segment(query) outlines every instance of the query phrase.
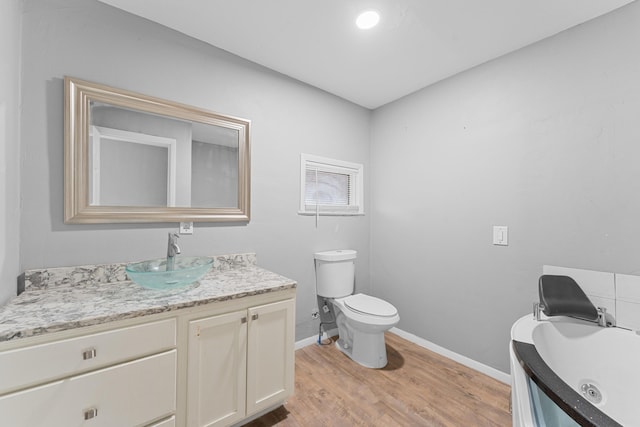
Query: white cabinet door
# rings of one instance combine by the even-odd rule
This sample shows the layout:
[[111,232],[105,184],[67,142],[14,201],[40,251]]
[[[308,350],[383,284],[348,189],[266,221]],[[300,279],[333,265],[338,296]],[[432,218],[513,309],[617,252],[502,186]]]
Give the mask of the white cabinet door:
[[247,310],[240,311],[189,322],[187,393],[187,425],[192,427],[228,425],[245,418],[246,352]]
[[249,309],[247,385],[247,415],[253,414],[283,401],[293,393],[294,385],[294,323],[295,301],[291,299]]

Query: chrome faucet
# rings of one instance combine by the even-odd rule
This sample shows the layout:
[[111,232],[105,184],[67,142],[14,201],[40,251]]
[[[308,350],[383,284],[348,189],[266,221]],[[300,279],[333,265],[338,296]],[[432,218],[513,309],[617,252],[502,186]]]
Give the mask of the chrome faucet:
[[179,236],[177,233],[171,233],[171,231],[168,235],[167,262],[166,260],[166,270],[170,271],[175,269],[175,255],[180,254],[181,252],[180,248],[177,243]]
[[[606,308],[602,307],[596,307],[597,317],[595,321],[598,325],[602,327],[606,327],[615,326],[615,325],[607,321],[607,312]],[[540,321],[542,319],[542,315],[545,308],[543,304],[534,301],[533,306],[533,316],[536,321]],[[640,331],[638,333],[640,336]]]
[[602,327],[607,327],[611,325],[607,322],[606,315],[606,308],[602,307],[597,307],[597,314],[598,312],[597,321],[598,325]]
[[533,304],[533,314],[534,318],[536,321],[540,321],[542,318],[541,314],[544,309],[544,307],[541,303],[535,302]]

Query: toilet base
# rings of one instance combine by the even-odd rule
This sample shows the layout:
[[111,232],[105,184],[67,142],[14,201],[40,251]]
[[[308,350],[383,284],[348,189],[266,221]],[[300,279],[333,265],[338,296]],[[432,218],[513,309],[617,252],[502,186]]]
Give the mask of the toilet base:
[[339,338],[335,344],[338,349],[354,361],[365,367],[377,369],[385,367],[388,362],[385,342],[384,337],[384,332],[369,334],[357,331],[353,331],[353,345],[349,346],[344,339]]
[[345,315],[346,308],[342,299],[333,299],[333,305],[336,316],[336,324],[338,328],[339,338],[336,345],[343,353],[362,366],[378,369],[387,366],[387,355],[384,334],[399,322],[399,316],[385,317],[365,315],[350,311]]

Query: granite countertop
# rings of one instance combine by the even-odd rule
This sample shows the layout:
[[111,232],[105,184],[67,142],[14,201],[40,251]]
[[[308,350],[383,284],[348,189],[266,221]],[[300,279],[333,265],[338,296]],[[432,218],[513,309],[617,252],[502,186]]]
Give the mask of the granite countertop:
[[161,291],[146,289],[126,279],[123,271],[125,263],[106,266],[89,266],[34,270],[25,273],[27,286],[25,291],[0,308],[0,342],[131,318],[166,312],[270,292],[294,288],[297,282],[256,266],[254,253],[214,257],[214,266],[200,281],[179,289],[168,291]]

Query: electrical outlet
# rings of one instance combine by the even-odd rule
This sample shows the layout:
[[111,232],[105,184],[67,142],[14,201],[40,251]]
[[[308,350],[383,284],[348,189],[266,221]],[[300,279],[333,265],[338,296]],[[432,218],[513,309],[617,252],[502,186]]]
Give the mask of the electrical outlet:
[[193,222],[182,222],[180,223],[179,232],[181,234],[193,234],[194,231]]
[[311,313],[311,315],[312,319],[316,319],[319,318],[319,312],[318,308],[314,308]]

